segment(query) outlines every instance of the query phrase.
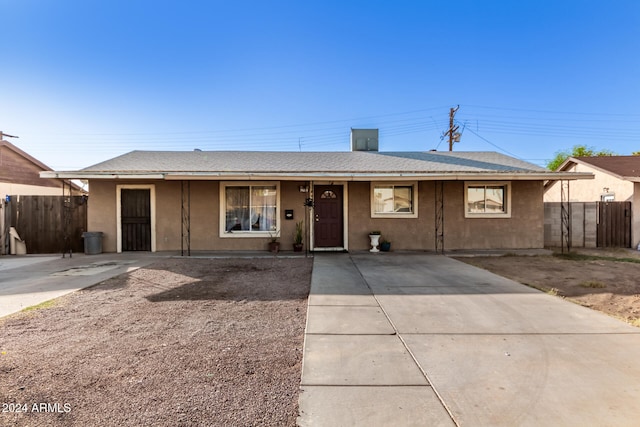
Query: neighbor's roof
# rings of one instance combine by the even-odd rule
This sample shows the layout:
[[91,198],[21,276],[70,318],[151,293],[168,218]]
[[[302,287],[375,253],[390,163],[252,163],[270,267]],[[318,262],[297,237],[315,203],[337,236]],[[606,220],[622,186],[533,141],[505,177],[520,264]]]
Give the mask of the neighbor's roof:
[[551,172],[541,167],[515,158],[494,152],[381,152],[365,151],[343,152],[272,152],[232,151],[134,151],[78,171],[61,171],[41,174],[45,176],[92,179],[131,179],[135,178],[176,179],[318,179],[324,178],[353,180],[384,179],[405,179],[409,177],[425,179],[521,179],[535,180],[559,178],[566,179],[590,178],[594,175],[588,173],[578,174],[571,172]]
[[[38,169],[42,169],[44,171],[51,171],[52,169],[48,166],[39,160],[25,152],[15,145],[5,140],[0,139],[0,149],[5,148],[11,150],[19,156],[31,163]],[[70,184],[74,189],[83,193],[86,193],[86,190],[71,181]],[[62,179],[64,177],[52,176],[42,176],[40,177],[45,178]],[[0,164],[2,164],[2,156],[0,153]]]
[[52,169],[40,161],[19,148],[13,144],[5,140],[0,140],[0,147],[6,147],[33,164],[38,168],[49,171]]
[[597,156],[593,157],[569,157],[558,170],[567,170],[572,163],[580,163],[594,168],[624,180],[640,182],[640,156]]

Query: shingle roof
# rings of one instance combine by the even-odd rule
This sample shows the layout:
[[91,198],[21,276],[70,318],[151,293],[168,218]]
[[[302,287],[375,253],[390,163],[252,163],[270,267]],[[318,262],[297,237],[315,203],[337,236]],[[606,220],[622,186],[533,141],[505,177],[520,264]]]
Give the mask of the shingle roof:
[[592,166],[620,177],[640,177],[640,156],[598,156],[594,157],[579,157],[571,158],[586,164]]
[[495,152],[385,152],[369,151],[335,152],[203,151],[134,151],[77,171],[42,172],[40,177],[50,177],[80,179],[147,179],[180,180],[202,179],[255,180],[328,180],[404,180],[408,179],[439,180],[475,179],[480,180],[529,180],[584,179],[594,178],[592,173],[562,172],[553,172],[533,164]]
[[494,152],[296,152],[270,152],[206,151],[173,152],[165,151],[133,151],[123,155],[83,169],[82,172],[119,173],[144,172],[184,172],[188,173],[205,172],[274,173],[316,172],[321,173],[399,173],[514,172],[522,173],[533,172],[549,172],[542,167]]

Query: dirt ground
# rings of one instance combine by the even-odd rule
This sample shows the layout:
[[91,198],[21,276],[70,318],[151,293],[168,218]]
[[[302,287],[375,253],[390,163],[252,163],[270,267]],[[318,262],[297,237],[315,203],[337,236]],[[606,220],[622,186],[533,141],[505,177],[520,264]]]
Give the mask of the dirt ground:
[[[265,425],[292,426],[296,424],[306,310],[312,266],[312,259],[182,259],[165,260],[37,307],[0,320],[0,425],[25,426],[147,425],[162,426]],[[582,251],[571,257],[545,256],[462,257],[458,259],[640,326],[640,263],[622,261],[640,261],[640,253],[633,251]]]
[[0,320],[0,425],[31,426],[134,426],[295,425],[298,412],[298,399],[307,301],[312,267],[312,259],[269,259],[168,259],[58,299],[54,302]]
[[462,261],[485,269],[497,274],[555,295],[621,319],[640,327],[640,262],[640,252],[622,249],[613,251],[599,250],[583,250],[573,250],[571,256],[515,256],[456,258]]

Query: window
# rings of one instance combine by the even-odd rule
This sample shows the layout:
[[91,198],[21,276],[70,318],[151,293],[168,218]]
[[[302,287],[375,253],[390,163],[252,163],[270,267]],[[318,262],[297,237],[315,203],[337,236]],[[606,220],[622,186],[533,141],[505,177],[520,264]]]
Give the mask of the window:
[[417,217],[417,183],[372,183],[371,188],[371,217],[384,217],[389,218],[404,217],[413,218]]
[[279,193],[279,185],[272,183],[228,183],[221,183],[221,237],[236,237],[277,236],[279,231],[278,217]]
[[465,183],[465,217],[510,217],[510,185],[507,183],[475,183]]

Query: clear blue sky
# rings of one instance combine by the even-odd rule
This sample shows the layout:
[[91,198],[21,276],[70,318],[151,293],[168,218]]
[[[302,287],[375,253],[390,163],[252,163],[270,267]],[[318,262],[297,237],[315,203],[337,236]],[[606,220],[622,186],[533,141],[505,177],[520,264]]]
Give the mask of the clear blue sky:
[[0,0],[0,130],[21,137],[9,140],[57,171],[79,169],[132,150],[235,150],[348,151],[350,128],[379,127],[381,151],[448,150],[441,136],[447,130],[449,108],[461,105],[455,117],[464,134],[455,151],[500,151],[541,165],[559,150],[582,144],[627,155],[640,149],[640,0],[408,1],[184,1]]

